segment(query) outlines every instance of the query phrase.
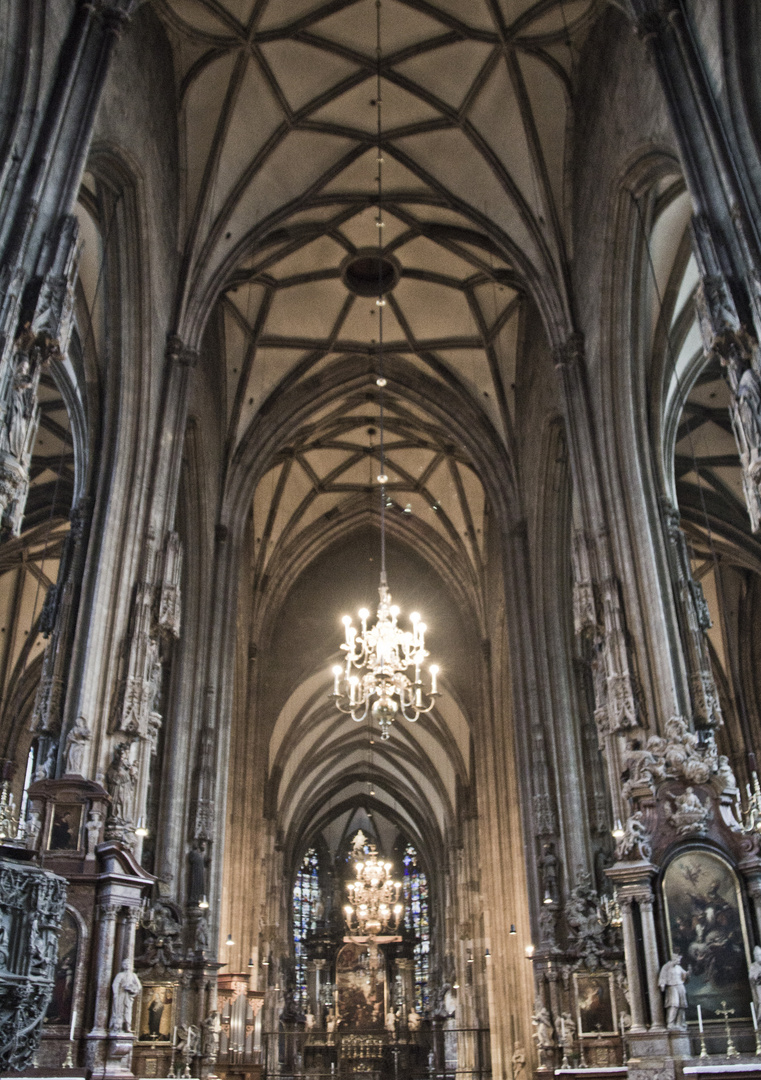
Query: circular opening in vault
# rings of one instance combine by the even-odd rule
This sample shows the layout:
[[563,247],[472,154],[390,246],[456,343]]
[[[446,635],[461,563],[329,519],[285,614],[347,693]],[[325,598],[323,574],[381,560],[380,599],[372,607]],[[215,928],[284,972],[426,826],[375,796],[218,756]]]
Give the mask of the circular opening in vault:
[[379,254],[378,250],[373,248],[364,248],[347,257],[342,264],[341,269],[342,280],[348,289],[357,295],[364,297],[375,296],[389,292],[397,285],[401,272],[401,266],[393,256]]

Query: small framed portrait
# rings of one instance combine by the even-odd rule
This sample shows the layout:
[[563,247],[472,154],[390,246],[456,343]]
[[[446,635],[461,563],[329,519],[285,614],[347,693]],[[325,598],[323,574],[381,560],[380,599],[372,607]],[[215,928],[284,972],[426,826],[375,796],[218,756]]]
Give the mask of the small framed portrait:
[[608,972],[592,973],[574,973],[578,1028],[580,1035],[616,1035],[618,1021],[613,990],[612,974]]
[[74,851],[79,850],[83,807],[81,803],[57,803],[53,805],[48,842],[48,851]]
[[174,1024],[174,1012],[176,996],[175,984],[144,984],[142,990],[138,1031],[139,1042],[147,1042],[152,1044],[171,1043]]

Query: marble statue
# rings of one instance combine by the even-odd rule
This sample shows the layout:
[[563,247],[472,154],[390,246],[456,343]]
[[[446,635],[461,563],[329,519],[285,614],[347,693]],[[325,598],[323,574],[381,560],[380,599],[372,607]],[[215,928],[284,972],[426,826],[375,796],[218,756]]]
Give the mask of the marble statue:
[[65,771],[67,775],[82,775],[85,752],[86,747],[92,736],[84,716],[79,716],[68,733],[65,744]]
[[674,953],[661,969],[659,977],[659,986],[663,994],[668,1028],[685,1029],[685,1014],[688,1002],[684,984],[689,974],[681,965],[681,954]]
[[127,958],[122,962],[121,969],[114,978],[112,985],[112,1008],[109,1029],[110,1033],[130,1032],[134,1002],[137,995],[141,989],[141,983],[132,968],[131,960]]

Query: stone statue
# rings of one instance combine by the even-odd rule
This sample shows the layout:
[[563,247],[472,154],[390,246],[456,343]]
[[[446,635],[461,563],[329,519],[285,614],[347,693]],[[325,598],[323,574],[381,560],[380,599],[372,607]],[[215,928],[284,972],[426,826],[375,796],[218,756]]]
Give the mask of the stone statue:
[[526,1060],[526,1055],[525,1050],[522,1044],[515,1042],[511,1060],[513,1080],[521,1080],[525,1072]]
[[48,749],[44,759],[41,757],[34,774],[34,780],[37,781],[52,778],[55,776],[57,754],[57,743],[53,742]]
[[29,351],[22,351],[26,341],[16,355],[16,361],[12,379],[9,407],[5,419],[5,426],[2,432],[3,449],[9,450],[11,454],[20,459],[24,456],[29,432],[29,423],[33,419],[36,407],[35,378],[36,355],[40,350],[27,347]]
[[95,850],[100,840],[101,832],[103,824],[102,814],[99,807],[93,807],[89,814],[85,829],[87,836],[87,858],[95,858]]
[[659,977],[659,986],[663,994],[668,1028],[685,1029],[685,1014],[688,1003],[684,984],[688,976],[688,972],[681,966],[681,954],[674,953],[661,969]]
[[393,1037],[395,1037],[396,1031],[396,1016],[393,1009],[389,1008],[386,1014],[385,1021],[385,1027],[388,1033]]
[[112,985],[112,1006],[109,1030],[112,1033],[130,1032],[134,1002],[135,998],[141,989],[141,983],[132,968],[132,961],[127,958],[122,961],[121,969],[114,978]]
[[538,860],[542,881],[544,895],[554,902],[557,898],[557,886],[558,860],[554,850],[554,846],[550,841],[543,844],[542,853]]
[[65,774],[70,775],[82,775],[86,745],[91,740],[92,736],[84,716],[79,716],[67,736],[65,746]]
[[197,839],[188,854],[189,870],[188,895],[188,903],[198,904],[206,894],[206,841],[202,839]]
[[748,970],[749,980],[757,1017],[761,1015],[761,947],[755,946],[753,952],[754,959]]
[[211,1065],[216,1062],[219,1052],[221,1025],[221,1021],[218,1013],[215,1009],[206,1017],[202,1023],[202,1048],[203,1056]]
[[106,773],[106,787],[111,797],[110,816],[124,822],[131,821],[132,815],[134,795],[137,779],[137,765],[129,760],[129,743],[123,742],[116,746],[112,761]]
[[40,813],[35,810],[31,810],[28,815],[25,824],[25,836],[26,848],[36,851],[42,826]]
[[421,1017],[414,1008],[408,1012],[407,1022],[408,1028],[410,1032],[416,1032],[420,1030],[421,1022]]
[[305,1030],[309,1032],[313,1031],[316,1022],[315,1015],[311,1012],[310,1008],[305,1015]]
[[209,943],[208,920],[203,914],[198,919],[195,928],[195,934],[194,943],[196,951],[203,952],[209,948]]
[[709,804],[703,805],[692,787],[688,786],[683,793],[675,797],[673,803],[673,810],[669,815],[669,821],[681,836],[705,832],[711,813]]
[[555,1047],[552,1024],[549,1012],[542,1002],[541,998],[537,996],[532,1017],[532,1022],[535,1028],[534,1034],[540,1059],[540,1067],[545,1068],[552,1067]]

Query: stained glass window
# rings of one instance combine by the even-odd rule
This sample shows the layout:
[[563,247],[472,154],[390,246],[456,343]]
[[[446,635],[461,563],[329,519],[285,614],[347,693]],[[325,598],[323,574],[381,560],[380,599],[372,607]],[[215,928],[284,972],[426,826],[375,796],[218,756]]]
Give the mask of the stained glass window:
[[414,934],[416,941],[414,948],[415,972],[415,1001],[417,1010],[422,1014],[428,1003],[428,988],[430,945],[430,910],[427,877],[421,868],[416,849],[409,843],[405,849],[403,860],[403,889],[405,908],[404,920],[406,929]]
[[306,937],[309,932],[316,929],[317,907],[320,897],[320,892],[318,876],[319,866],[317,851],[313,848],[309,848],[304,855],[301,866],[297,873],[293,893],[293,926],[296,982],[296,1000],[299,1007],[305,1011],[307,1003],[307,972]]

